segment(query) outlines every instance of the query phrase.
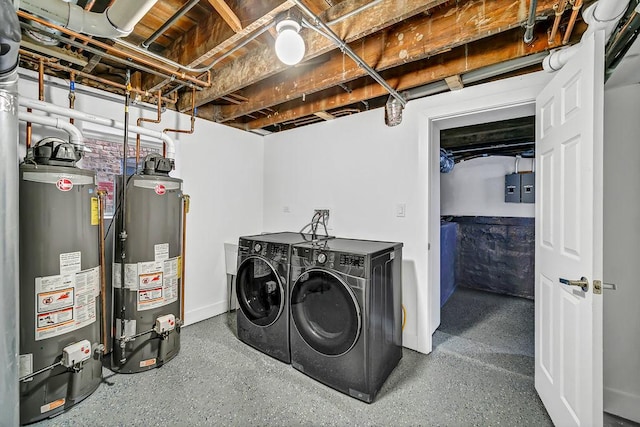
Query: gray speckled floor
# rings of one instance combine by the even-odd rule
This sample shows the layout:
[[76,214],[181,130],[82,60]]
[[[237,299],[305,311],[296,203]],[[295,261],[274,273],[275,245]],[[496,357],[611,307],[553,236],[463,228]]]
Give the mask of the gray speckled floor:
[[[543,426],[552,424],[534,389],[533,379],[519,363],[511,365],[500,358],[475,357],[500,352],[495,342],[483,342],[473,327],[463,328],[458,315],[454,315],[460,336],[456,336],[445,307],[441,329],[437,334],[435,350],[428,356],[405,349],[401,362],[388,379],[374,403],[369,405],[348,397],[314,381],[289,366],[256,351],[236,339],[229,325],[227,315],[221,315],[183,329],[181,352],[178,357],[160,369],[133,375],[113,375],[107,370],[105,382],[97,391],[83,402],[60,416],[37,424],[42,426],[131,425],[237,425],[241,426],[258,425],[440,425],[444,426],[527,425]],[[472,351],[472,340],[479,345]]]

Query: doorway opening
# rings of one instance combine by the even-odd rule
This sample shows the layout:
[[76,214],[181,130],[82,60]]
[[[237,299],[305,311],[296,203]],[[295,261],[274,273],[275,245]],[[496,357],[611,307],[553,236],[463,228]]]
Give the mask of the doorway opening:
[[534,162],[535,156],[535,116],[526,116],[440,130],[440,292],[441,322],[434,336],[434,345],[468,356],[488,364],[533,378],[535,366],[534,336],[535,196]]

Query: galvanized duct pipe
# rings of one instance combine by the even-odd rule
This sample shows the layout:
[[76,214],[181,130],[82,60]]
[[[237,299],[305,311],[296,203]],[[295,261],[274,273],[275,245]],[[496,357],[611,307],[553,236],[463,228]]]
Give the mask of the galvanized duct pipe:
[[535,23],[537,4],[537,0],[530,0],[530,6],[528,18],[525,27],[524,42],[528,44],[532,42],[533,38]]
[[64,131],[68,133],[70,138],[69,142],[75,145],[82,146],[84,147],[84,143],[83,136],[79,129],[72,124],[63,119],[29,113],[21,110],[18,115],[19,120],[56,128]]
[[[582,37],[583,39],[596,31],[605,30],[605,42],[608,40],[620,19],[624,14],[628,6],[629,0],[602,0],[591,5],[583,11],[583,19],[589,25]],[[543,60],[543,69],[549,72],[553,72],[561,69],[578,50],[581,44],[577,44],[569,47],[553,51]]]
[[18,18],[10,0],[0,0],[0,180],[0,228],[3,234],[0,240],[0,326],[0,419],[0,425],[19,425],[18,342],[19,333],[18,324],[19,254],[18,153],[18,53],[21,36]]
[[[19,101],[20,106],[31,108],[35,110],[43,111],[69,118],[72,118],[122,130],[125,128],[123,123],[115,120],[94,115],[41,101],[22,97]],[[167,157],[175,159],[175,143],[172,138],[165,133],[129,124],[128,128],[130,132],[134,132],[160,140],[165,144],[167,151]]]
[[90,12],[74,4],[59,0],[21,0],[20,4],[21,8],[51,21],[62,24],[66,28],[77,32],[99,37],[110,38],[124,37],[130,34],[135,26],[142,18],[155,4],[158,0],[139,0],[135,1],[125,0],[117,0],[102,13]]

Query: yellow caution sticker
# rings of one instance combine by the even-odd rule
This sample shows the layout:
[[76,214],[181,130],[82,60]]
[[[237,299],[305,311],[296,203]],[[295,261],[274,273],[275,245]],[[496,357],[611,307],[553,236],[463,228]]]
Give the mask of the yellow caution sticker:
[[41,413],[45,413],[60,407],[64,405],[66,400],[64,398],[57,400],[41,406],[40,411],[41,409]]
[[182,258],[183,257],[179,256],[177,258],[178,263],[177,272],[177,278],[180,279],[181,279],[182,269]]
[[153,359],[142,360],[140,363],[140,367],[142,368],[152,366],[156,364],[156,358],[151,358]]
[[91,225],[99,225],[99,199],[95,197],[91,197]]

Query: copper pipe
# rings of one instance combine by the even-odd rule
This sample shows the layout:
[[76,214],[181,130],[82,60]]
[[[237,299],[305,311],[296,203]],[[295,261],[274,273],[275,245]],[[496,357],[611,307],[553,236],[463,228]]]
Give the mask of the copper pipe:
[[[78,76],[85,78],[119,89],[126,90],[126,85],[115,82],[86,73],[61,65],[56,62],[48,61],[46,66],[70,73],[73,72]],[[37,60],[44,57],[22,49],[19,50],[21,56]],[[133,92],[147,98],[155,97],[148,92],[132,88],[131,87],[131,92]],[[162,100],[167,103],[176,104],[177,99],[163,97]]]
[[548,40],[548,44],[553,44],[555,39],[561,18],[566,8],[568,0],[563,0],[553,6],[555,13],[555,17],[552,29]]
[[99,198],[99,236],[100,272],[101,300],[102,343],[104,347],[104,353],[108,352],[108,332],[107,319],[106,272],[105,249],[104,223],[105,199],[107,192],[104,190],[98,190],[97,194]]
[[[195,122],[195,117],[197,110],[195,106],[195,88],[193,88],[192,97],[192,105],[191,112],[192,110],[191,119],[191,126],[189,130],[179,129],[170,129],[168,128],[163,130],[163,132],[171,132],[189,134],[193,134],[195,127],[194,128]],[[163,151],[163,152],[166,157],[166,151],[167,150]]]
[[[38,97],[40,101],[44,101],[44,57],[40,57],[38,70],[39,70],[38,83]],[[26,135],[25,137],[26,141],[25,143],[28,150],[31,146],[31,143],[33,131],[33,126],[31,122],[26,122]],[[27,112],[31,113],[32,109],[28,108]]]
[[572,8],[572,12],[562,43],[566,45],[569,41],[579,11],[582,5],[582,0],[576,0]]
[[[26,147],[28,150],[31,146],[32,132],[32,123],[27,121],[26,126],[26,136],[25,134]],[[32,112],[32,108],[28,108],[26,112],[31,113]]]
[[189,211],[190,205],[190,196],[185,194],[183,197],[183,209],[182,244],[181,267],[181,282],[180,297],[181,301],[180,308],[180,319],[184,325],[185,305],[185,271],[186,247],[187,215]]
[[[161,122],[162,106],[161,104],[162,92],[163,91],[159,90],[157,96],[157,119],[148,119],[141,116],[137,120],[137,126],[140,127],[142,122],[146,122],[153,123],[157,124]],[[139,164],[140,157],[141,135],[138,133],[136,136],[136,172]]]
[[[76,97],[75,92],[75,72],[71,72],[70,75],[70,91],[68,96],[69,98],[69,108],[74,109],[75,105],[75,101]],[[74,124],[75,120],[74,118],[70,118],[69,120],[71,124]]]
[[39,61],[39,71],[38,88],[39,98],[37,98],[41,101],[44,101],[44,59],[42,56]]
[[194,77],[190,76],[183,72],[178,72],[178,70],[172,69],[143,57],[132,52],[125,52],[113,46],[98,41],[82,34],[52,23],[20,10],[17,11],[18,16],[59,31],[63,33],[89,43],[121,58],[133,61],[156,69],[173,76],[177,76],[182,79],[202,87],[209,87],[210,83],[205,82]]

